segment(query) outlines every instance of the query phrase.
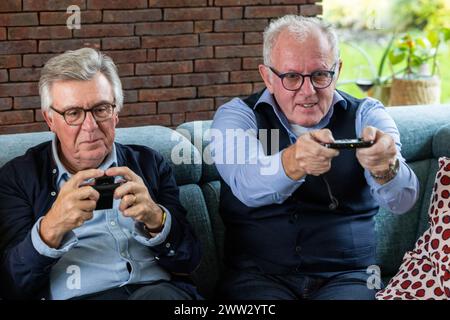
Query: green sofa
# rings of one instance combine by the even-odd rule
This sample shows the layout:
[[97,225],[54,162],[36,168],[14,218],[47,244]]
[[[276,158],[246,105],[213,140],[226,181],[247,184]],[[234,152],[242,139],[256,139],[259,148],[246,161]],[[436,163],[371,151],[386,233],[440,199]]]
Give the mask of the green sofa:
[[[116,141],[127,144],[138,144],[148,146],[161,152],[173,165],[175,177],[180,188],[181,201],[188,211],[188,217],[203,246],[203,256],[201,264],[193,276],[203,295],[207,298],[212,297],[223,266],[223,253],[224,227],[218,212],[220,184],[218,174],[209,156],[207,147],[209,143],[207,131],[212,121],[197,121],[182,124],[175,130],[159,126],[148,126],[117,129]],[[421,187],[419,200],[411,211],[403,215],[394,215],[382,209],[375,218],[378,241],[378,264],[385,280],[395,274],[405,252],[413,247],[416,240],[427,227],[427,212],[431,191],[437,168],[437,158],[441,156],[450,156],[450,105],[444,106],[416,106],[389,108],[388,111],[395,120],[400,130],[403,147],[402,153],[419,178]],[[22,154],[30,147],[51,138],[52,133],[48,132],[5,135],[0,136],[0,167],[13,158]]]

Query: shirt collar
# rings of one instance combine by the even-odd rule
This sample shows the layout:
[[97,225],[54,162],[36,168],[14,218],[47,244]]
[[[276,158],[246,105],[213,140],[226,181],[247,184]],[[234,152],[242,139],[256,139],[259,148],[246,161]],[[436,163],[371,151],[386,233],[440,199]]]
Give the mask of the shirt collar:
[[[261,103],[265,103],[270,105],[272,107],[274,112],[283,126],[288,132],[292,139],[296,139],[296,136],[292,129],[290,124],[286,117],[279,107],[273,96],[268,89],[265,89],[253,108],[254,109]],[[308,131],[321,129],[325,127],[329,122],[334,111],[334,106],[340,106],[346,110],[347,108],[347,104],[344,98],[339,93],[336,89],[333,94],[333,97],[330,109],[323,119],[316,125],[312,127],[307,128]]]
[[[58,152],[58,148],[57,146],[58,140],[56,135],[54,135],[52,141],[52,152],[53,158],[56,164],[58,172],[57,180],[56,181],[56,185],[60,185],[62,180],[66,181],[70,179],[72,175],[69,172],[62,163],[59,157]],[[116,148],[114,143],[113,143],[111,152],[106,158],[103,162],[97,169],[106,170],[111,167],[118,166]]]

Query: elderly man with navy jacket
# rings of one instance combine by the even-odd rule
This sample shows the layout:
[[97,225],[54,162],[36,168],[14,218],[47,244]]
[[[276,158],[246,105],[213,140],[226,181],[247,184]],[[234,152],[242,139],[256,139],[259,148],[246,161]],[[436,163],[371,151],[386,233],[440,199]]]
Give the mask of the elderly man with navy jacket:
[[[157,152],[144,146],[115,144],[115,128],[119,120],[118,115],[123,103],[123,93],[115,65],[110,58],[93,49],[85,48],[74,51],[70,51],[50,59],[43,68],[39,85],[43,115],[54,136],[53,140],[31,148],[25,154],[7,163],[0,171],[0,285],[5,298],[92,299],[194,299],[198,297],[195,288],[186,278],[197,266],[200,259],[199,245],[185,217],[186,212],[179,202],[179,192],[170,166]],[[102,192],[93,185],[102,177],[110,177],[109,185],[116,184],[109,197],[110,204],[96,209]]]
[[[245,99],[234,99],[219,108],[214,118],[211,134],[214,160],[222,179],[221,188],[220,211],[226,227],[225,253],[228,270],[220,287],[220,296],[229,299],[374,299],[378,281],[370,282],[369,275],[380,276],[376,270],[374,217],[380,205],[396,213],[404,213],[413,206],[417,198],[418,181],[412,170],[408,167],[400,153],[401,144],[395,123],[379,102],[373,99],[357,99],[335,88],[342,64],[339,53],[337,37],[331,27],[319,19],[289,15],[273,21],[264,32],[263,63],[258,68],[266,86],[264,90]],[[362,138],[367,144],[367,148],[337,150],[332,144],[336,139]]]

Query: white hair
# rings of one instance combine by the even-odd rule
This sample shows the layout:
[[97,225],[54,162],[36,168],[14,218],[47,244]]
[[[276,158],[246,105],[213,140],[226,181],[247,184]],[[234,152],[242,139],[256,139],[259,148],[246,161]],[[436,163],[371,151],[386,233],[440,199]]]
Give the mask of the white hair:
[[39,82],[39,92],[41,99],[41,107],[42,111],[48,111],[53,102],[50,92],[52,84],[57,81],[64,80],[80,80],[84,81],[91,80],[99,72],[105,76],[111,85],[114,93],[114,102],[118,111],[120,111],[123,105],[123,94],[121,82],[115,65],[111,58],[92,48],[82,48],[74,51],[68,51],[52,58],[46,63],[41,72],[41,76]]
[[263,56],[265,65],[271,66],[271,57],[272,51],[280,34],[287,29],[287,31],[300,41],[304,41],[311,32],[315,30],[320,30],[326,37],[330,45],[336,59],[337,61],[339,57],[338,37],[333,27],[329,24],[315,17],[307,17],[295,15],[286,15],[271,22],[264,32]]

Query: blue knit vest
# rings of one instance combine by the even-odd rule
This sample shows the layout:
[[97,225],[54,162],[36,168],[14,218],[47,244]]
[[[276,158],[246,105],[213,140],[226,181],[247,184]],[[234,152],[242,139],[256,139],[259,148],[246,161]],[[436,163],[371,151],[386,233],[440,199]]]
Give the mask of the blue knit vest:
[[[357,160],[354,150],[341,150],[340,155],[332,160],[331,170],[324,175],[332,193],[339,203],[337,208],[330,210],[330,196],[323,177],[307,176],[305,182],[287,199],[281,204],[273,204],[255,208],[247,206],[234,196],[229,186],[221,179],[220,212],[226,227],[225,248],[225,262],[230,266],[241,268],[254,266],[264,273],[275,274],[330,272],[361,269],[375,263],[375,236],[373,216],[378,212],[378,206],[370,193],[370,189],[364,177],[364,171]],[[335,139],[356,138],[355,125],[356,112],[361,101],[340,91],[347,104],[346,110],[337,104],[327,127],[332,132]],[[244,101],[255,114],[258,129],[279,129],[280,143],[280,151],[291,144],[288,133],[278,119],[271,106],[265,103],[255,105],[262,92],[249,96]],[[271,147],[269,142],[265,151],[269,156]]]

